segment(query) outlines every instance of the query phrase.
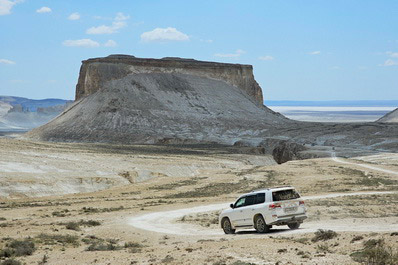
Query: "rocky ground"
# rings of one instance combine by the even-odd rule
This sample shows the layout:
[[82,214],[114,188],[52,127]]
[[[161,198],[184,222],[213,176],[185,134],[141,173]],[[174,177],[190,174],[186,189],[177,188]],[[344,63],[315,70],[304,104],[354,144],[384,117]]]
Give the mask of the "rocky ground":
[[[0,195],[0,262],[11,259],[26,264],[275,264],[356,264],[378,256],[391,257],[392,262],[396,261],[398,244],[398,179],[397,153],[372,153],[347,159],[322,158],[292,161],[277,166],[271,156],[251,154],[253,150],[246,148],[215,146],[134,146],[83,144],[65,144],[43,143],[1,138]],[[293,232],[284,227],[275,227],[270,234],[258,234],[252,231],[242,231],[234,235],[224,235],[216,223],[218,211],[189,213],[192,208],[232,202],[239,194],[258,188],[287,184],[295,186],[302,196],[306,196],[309,218],[300,229]],[[186,208],[189,212],[176,219],[169,218],[171,232],[162,232],[138,228],[134,222],[137,218],[157,213],[161,216]],[[356,154],[355,150],[335,150],[324,147],[322,151],[331,155]],[[24,188],[12,193],[12,187],[17,187],[18,179],[25,179]],[[62,186],[63,181],[76,189],[65,191]],[[186,227],[185,233],[174,233],[179,227]],[[90,193],[63,194],[70,192],[83,192],[85,188]],[[335,197],[326,194],[352,195]],[[79,180],[82,186],[81,190],[77,189]],[[32,188],[39,184],[41,189]]]

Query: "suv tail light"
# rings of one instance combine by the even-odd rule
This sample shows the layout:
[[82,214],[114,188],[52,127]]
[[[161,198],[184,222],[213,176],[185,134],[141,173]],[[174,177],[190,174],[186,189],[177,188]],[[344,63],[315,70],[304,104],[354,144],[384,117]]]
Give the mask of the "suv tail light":
[[274,203],[269,205],[269,209],[281,208],[281,204],[279,203]]
[[299,201],[299,205],[304,205],[306,203],[303,201]]

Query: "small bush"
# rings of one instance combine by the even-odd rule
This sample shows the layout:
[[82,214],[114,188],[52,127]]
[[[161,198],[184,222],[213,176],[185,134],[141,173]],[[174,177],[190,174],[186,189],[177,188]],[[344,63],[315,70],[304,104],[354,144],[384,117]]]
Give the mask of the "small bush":
[[80,231],[80,228],[79,223],[75,222],[70,222],[66,223],[66,229],[77,231]]
[[317,251],[320,252],[326,253],[330,253],[331,251],[328,244],[326,242],[325,244],[321,244],[317,245]]
[[32,255],[35,250],[35,245],[33,241],[29,239],[25,239],[23,240],[14,240],[7,244],[7,247],[13,250],[13,255],[18,256],[23,256]]
[[64,210],[56,211],[52,212],[52,215],[56,217],[65,217],[68,212],[69,214],[69,210],[67,209],[62,209]]
[[14,259],[8,259],[2,262],[0,262],[0,265],[22,265],[22,263]]
[[337,233],[336,232],[331,230],[327,230],[319,229],[316,233],[315,231],[315,236],[310,240],[313,242],[324,241],[329,240],[333,238],[337,237]]
[[134,253],[141,252],[141,248],[144,246],[138,243],[132,242],[126,242],[124,246],[124,248],[130,249],[129,250],[129,252]]
[[13,256],[14,254],[14,250],[9,248],[5,248],[5,249],[0,250],[0,258],[9,258]]
[[93,243],[85,250],[90,251],[110,251],[119,250],[122,248],[118,245],[117,245],[110,243]]
[[7,218],[1,217],[0,216],[0,221],[5,221],[6,219]]
[[79,224],[85,226],[90,226],[88,227],[96,226],[100,226],[101,224],[101,222],[95,220],[91,220],[85,221],[81,220]]
[[364,247],[362,250],[355,252],[351,254],[352,259],[357,262],[369,265],[394,265],[398,264],[398,252],[394,250],[390,247],[385,246],[384,241],[380,239],[378,240],[372,239],[364,242]]
[[351,241],[351,243],[362,240],[364,237],[362,236],[355,236]]

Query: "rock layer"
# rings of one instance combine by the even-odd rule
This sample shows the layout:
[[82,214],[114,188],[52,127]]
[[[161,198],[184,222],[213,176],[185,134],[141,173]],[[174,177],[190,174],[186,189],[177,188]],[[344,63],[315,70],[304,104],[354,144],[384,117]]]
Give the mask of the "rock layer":
[[144,73],[179,73],[209,78],[226,82],[243,90],[259,104],[263,105],[263,97],[261,88],[255,80],[253,74],[253,69],[251,65],[233,64],[201,61],[172,57],[167,57],[160,59],[137,58],[133,56],[123,55],[111,55],[104,58],[96,58],[83,61],[80,71],[79,79],[76,88],[76,100],[100,90],[102,85],[106,82],[111,80],[120,79],[128,75]]

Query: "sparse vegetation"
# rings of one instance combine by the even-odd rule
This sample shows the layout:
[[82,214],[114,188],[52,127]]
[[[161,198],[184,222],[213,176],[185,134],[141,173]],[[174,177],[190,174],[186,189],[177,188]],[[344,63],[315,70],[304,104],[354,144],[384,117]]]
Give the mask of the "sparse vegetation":
[[110,243],[99,242],[97,243],[93,243],[88,246],[86,250],[89,251],[111,251],[120,250],[122,247],[118,245]]
[[101,208],[85,207],[84,206],[81,210],[81,212],[86,213],[93,213],[110,212],[123,210],[126,209],[122,206],[118,206],[120,207]]
[[351,243],[362,240],[364,237],[359,235],[360,236],[357,236],[353,237],[353,240],[352,238]]
[[8,259],[6,260],[5,260],[1,262],[0,261],[0,265],[21,265],[23,264],[19,261],[14,259]]
[[313,242],[324,241],[329,240],[333,238],[337,237],[337,233],[336,232],[331,230],[327,230],[319,229],[316,233],[315,231],[315,236],[310,240]]
[[68,215],[66,214],[70,212],[69,211],[68,209],[64,209],[60,211],[56,211],[52,212],[52,216],[57,217],[64,217]]
[[36,250],[34,242],[29,238],[21,240],[12,240],[11,242],[7,243],[5,248],[1,250],[0,251],[0,258],[9,258],[17,256],[25,256],[32,255],[35,250]]
[[329,253],[331,253],[330,245],[326,243],[322,244],[317,245],[317,247],[316,247],[318,252]]
[[45,254],[41,260],[42,261],[39,261],[38,265],[43,265],[47,263],[48,261],[48,256]]
[[363,249],[355,252],[351,254],[352,259],[360,263],[368,265],[394,265],[398,264],[398,254],[397,250],[385,244],[384,240],[380,239],[376,240],[377,239],[372,239],[363,243],[364,247]]
[[249,185],[249,181],[247,180],[240,180],[239,182],[231,183],[212,183],[205,186],[196,188],[195,190],[168,195],[163,198],[187,198],[210,197],[216,197],[221,195],[248,189]]
[[186,215],[182,217],[179,221],[181,222],[185,222],[192,223],[200,225],[204,227],[209,227],[213,225],[218,225],[218,221],[219,211],[211,211],[213,212],[201,213],[190,215]]
[[61,225],[65,225],[66,229],[78,231],[80,231],[80,226],[89,226],[87,227],[97,226],[101,225],[101,222],[94,220],[81,220],[78,222],[74,222],[60,223]]
[[75,222],[68,222],[65,226],[65,228],[69,230],[80,231],[80,228],[79,223]]
[[79,237],[74,235],[69,235],[53,234],[49,234],[41,233],[35,238],[37,242],[47,245],[54,245],[59,244],[64,246],[68,245],[79,246]]

